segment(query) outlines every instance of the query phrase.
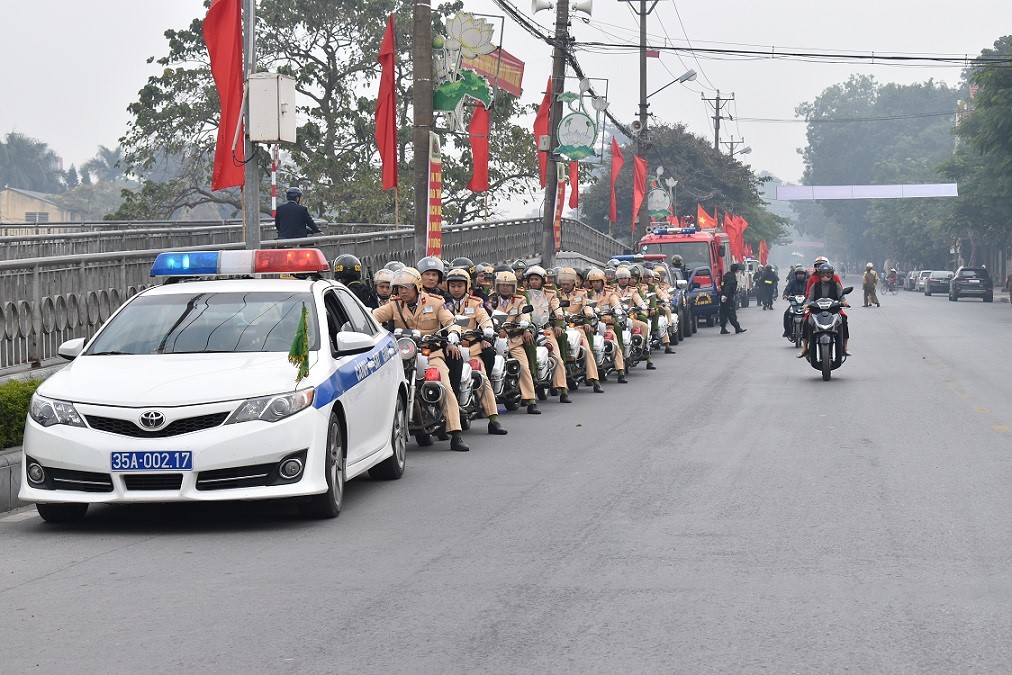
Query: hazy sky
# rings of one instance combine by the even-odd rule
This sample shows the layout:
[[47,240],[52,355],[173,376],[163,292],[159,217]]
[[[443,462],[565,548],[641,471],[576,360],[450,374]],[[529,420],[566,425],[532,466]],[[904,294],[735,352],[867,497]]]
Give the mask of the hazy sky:
[[[65,168],[91,158],[99,144],[114,146],[128,124],[127,109],[145,80],[159,68],[144,61],[167,53],[164,30],[183,27],[205,11],[200,0],[141,1],[114,0],[86,3],[68,0],[5,0],[0,48],[0,134],[15,130],[42,139],[64,158]],[[683,44],[687,34],[694,47],[754,45],[765,48],[962,54],[975,55],[1012,29],[1012,0],[855,0],[831,3],[820,0],[720,0],[661,0],[647,23],[651,41]],[[700,93],[735,94],[736,102],[724,111],[744,119],[722,125],[722,139],[743,137],[754,150],[746,159],[756,170],[768,170],[787,180],[798,181],[803,168],[797,149],[805,145],[804,123],[764,123],[743,118],[794,119],[794,107],[859,71],[874,75],[879,82],[911,83],[932,78],[954,85],[960,78],[960,68],[806,63],[781,60],[717,60],[665,53],[649,62],[649,90],[654,91],[691,67],[701,74],[696,82],[670,87],[651,99],[651,112],[662,121],[686,123],[690,130],[712,140],[711,111],[700,99]],[[579,57],[589,76],[611,78],[611,109],[621,120],[632,120],[638,104],[638,56],[634,53],[584,54]],[[572,32],[578,41],[634,42],[638,24],[624,1],[597,0],[589,25],[575,15]],[[550,67],[550,49],[507,21],[504,46],[527,63],[524,103],[539,101]],[[501,15],[490,0],[464,0],[465,10]],[[554,11],[535,16],[546,29],[554,25]],[[513,0],[521,11],[530,14],[530,0]]]

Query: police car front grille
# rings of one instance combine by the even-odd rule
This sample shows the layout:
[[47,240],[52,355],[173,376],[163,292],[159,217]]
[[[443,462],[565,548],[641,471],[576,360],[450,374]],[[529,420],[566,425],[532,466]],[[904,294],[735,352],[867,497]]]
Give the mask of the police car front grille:
[[45,468],[53,488],[60,490],[70,490],[84,492],[113,492],[113,485],[111,476],[107,474],[52,468]]
[[196,484],[197,491],[206,491],[266,486],[274,481],[277,475],[276,464],[261,464],[198,472]]
[[138,491],[149,490],[176,490],[180,489],[184,475],[180,473],[170,473],[168,474],[130,474],[123,477],[125,485],[128,490]]
[[96,416],[85,416],[89,426],[99,431],[137,438],[165,438],[212,428],[221,425],[229,415],[225,412],[198,416],[176,420],[161,429],[150,431],[146,430],[129,420]]

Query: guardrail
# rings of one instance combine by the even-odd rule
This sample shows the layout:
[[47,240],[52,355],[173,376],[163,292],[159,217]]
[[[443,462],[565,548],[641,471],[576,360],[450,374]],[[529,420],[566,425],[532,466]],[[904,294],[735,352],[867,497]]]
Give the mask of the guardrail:
[[[164,250],[240,249],[245,246],[240,240],[187,246],[172,245],[146,249],[108,251],[0,261],[0,374],[54,357],[60,344],[68,339],[91,336],[122,302],[152,283],[148,272],[156,255]],[[541,220],[505,220],[493,222],[448,226],[444,229],[443,257],[468,256],[477,262],[536,257],[541,246]],[[364,233],[316,236],[287,242],[320,247],[330,261],[342,253],[351,253],[359,257],[366,266],[376,269],[391,260],[412,261],[414,254],[414,235],[410,228]],[[620,243],[576,220],[563,220],[562,249],[590,260],[602,261],[623,250]],[[262,248],[273,248],[286,243],[264,239]]]

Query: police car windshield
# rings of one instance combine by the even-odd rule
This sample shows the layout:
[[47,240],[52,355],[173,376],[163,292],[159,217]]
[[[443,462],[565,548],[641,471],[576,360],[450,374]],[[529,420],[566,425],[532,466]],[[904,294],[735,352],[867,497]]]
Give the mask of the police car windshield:
[[298,328],[303,306],[308,310],[309,350],[319,350],[317,319],[312,295],[308,293],[291,293],[237,292],[221,293],[169,294],[138,297],[111,320],[88,350],[88,355],[119,354],[224,353],[241,352],[289,352]]
[[705,242],[693,242],[685,241],[678,242],[648,243],[643,248],[643,253],[663,253],[669,261],[671,256],[676,254],[682,256],[683,262],[686,269],[702,266],[710,266],[709,244]]

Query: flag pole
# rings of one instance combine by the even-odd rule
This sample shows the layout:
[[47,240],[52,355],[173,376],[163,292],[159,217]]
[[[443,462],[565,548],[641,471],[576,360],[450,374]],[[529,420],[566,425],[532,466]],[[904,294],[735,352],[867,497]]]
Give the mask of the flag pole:
[[[246,249],[258,249],[261,243],[259,194],[260,184],[260,171],[255,155],[256,149],[249,136],[249,96],[244,96],[242,115],[247,122],[243,136],[245,165],[244,166],[244,180],[242,193],[245,241]],[[243,22],[243,43],[244,86],[248,89],[249,76],[255,72],[256,64],[255,39],[255,0],[244,0],[242,16]]]

